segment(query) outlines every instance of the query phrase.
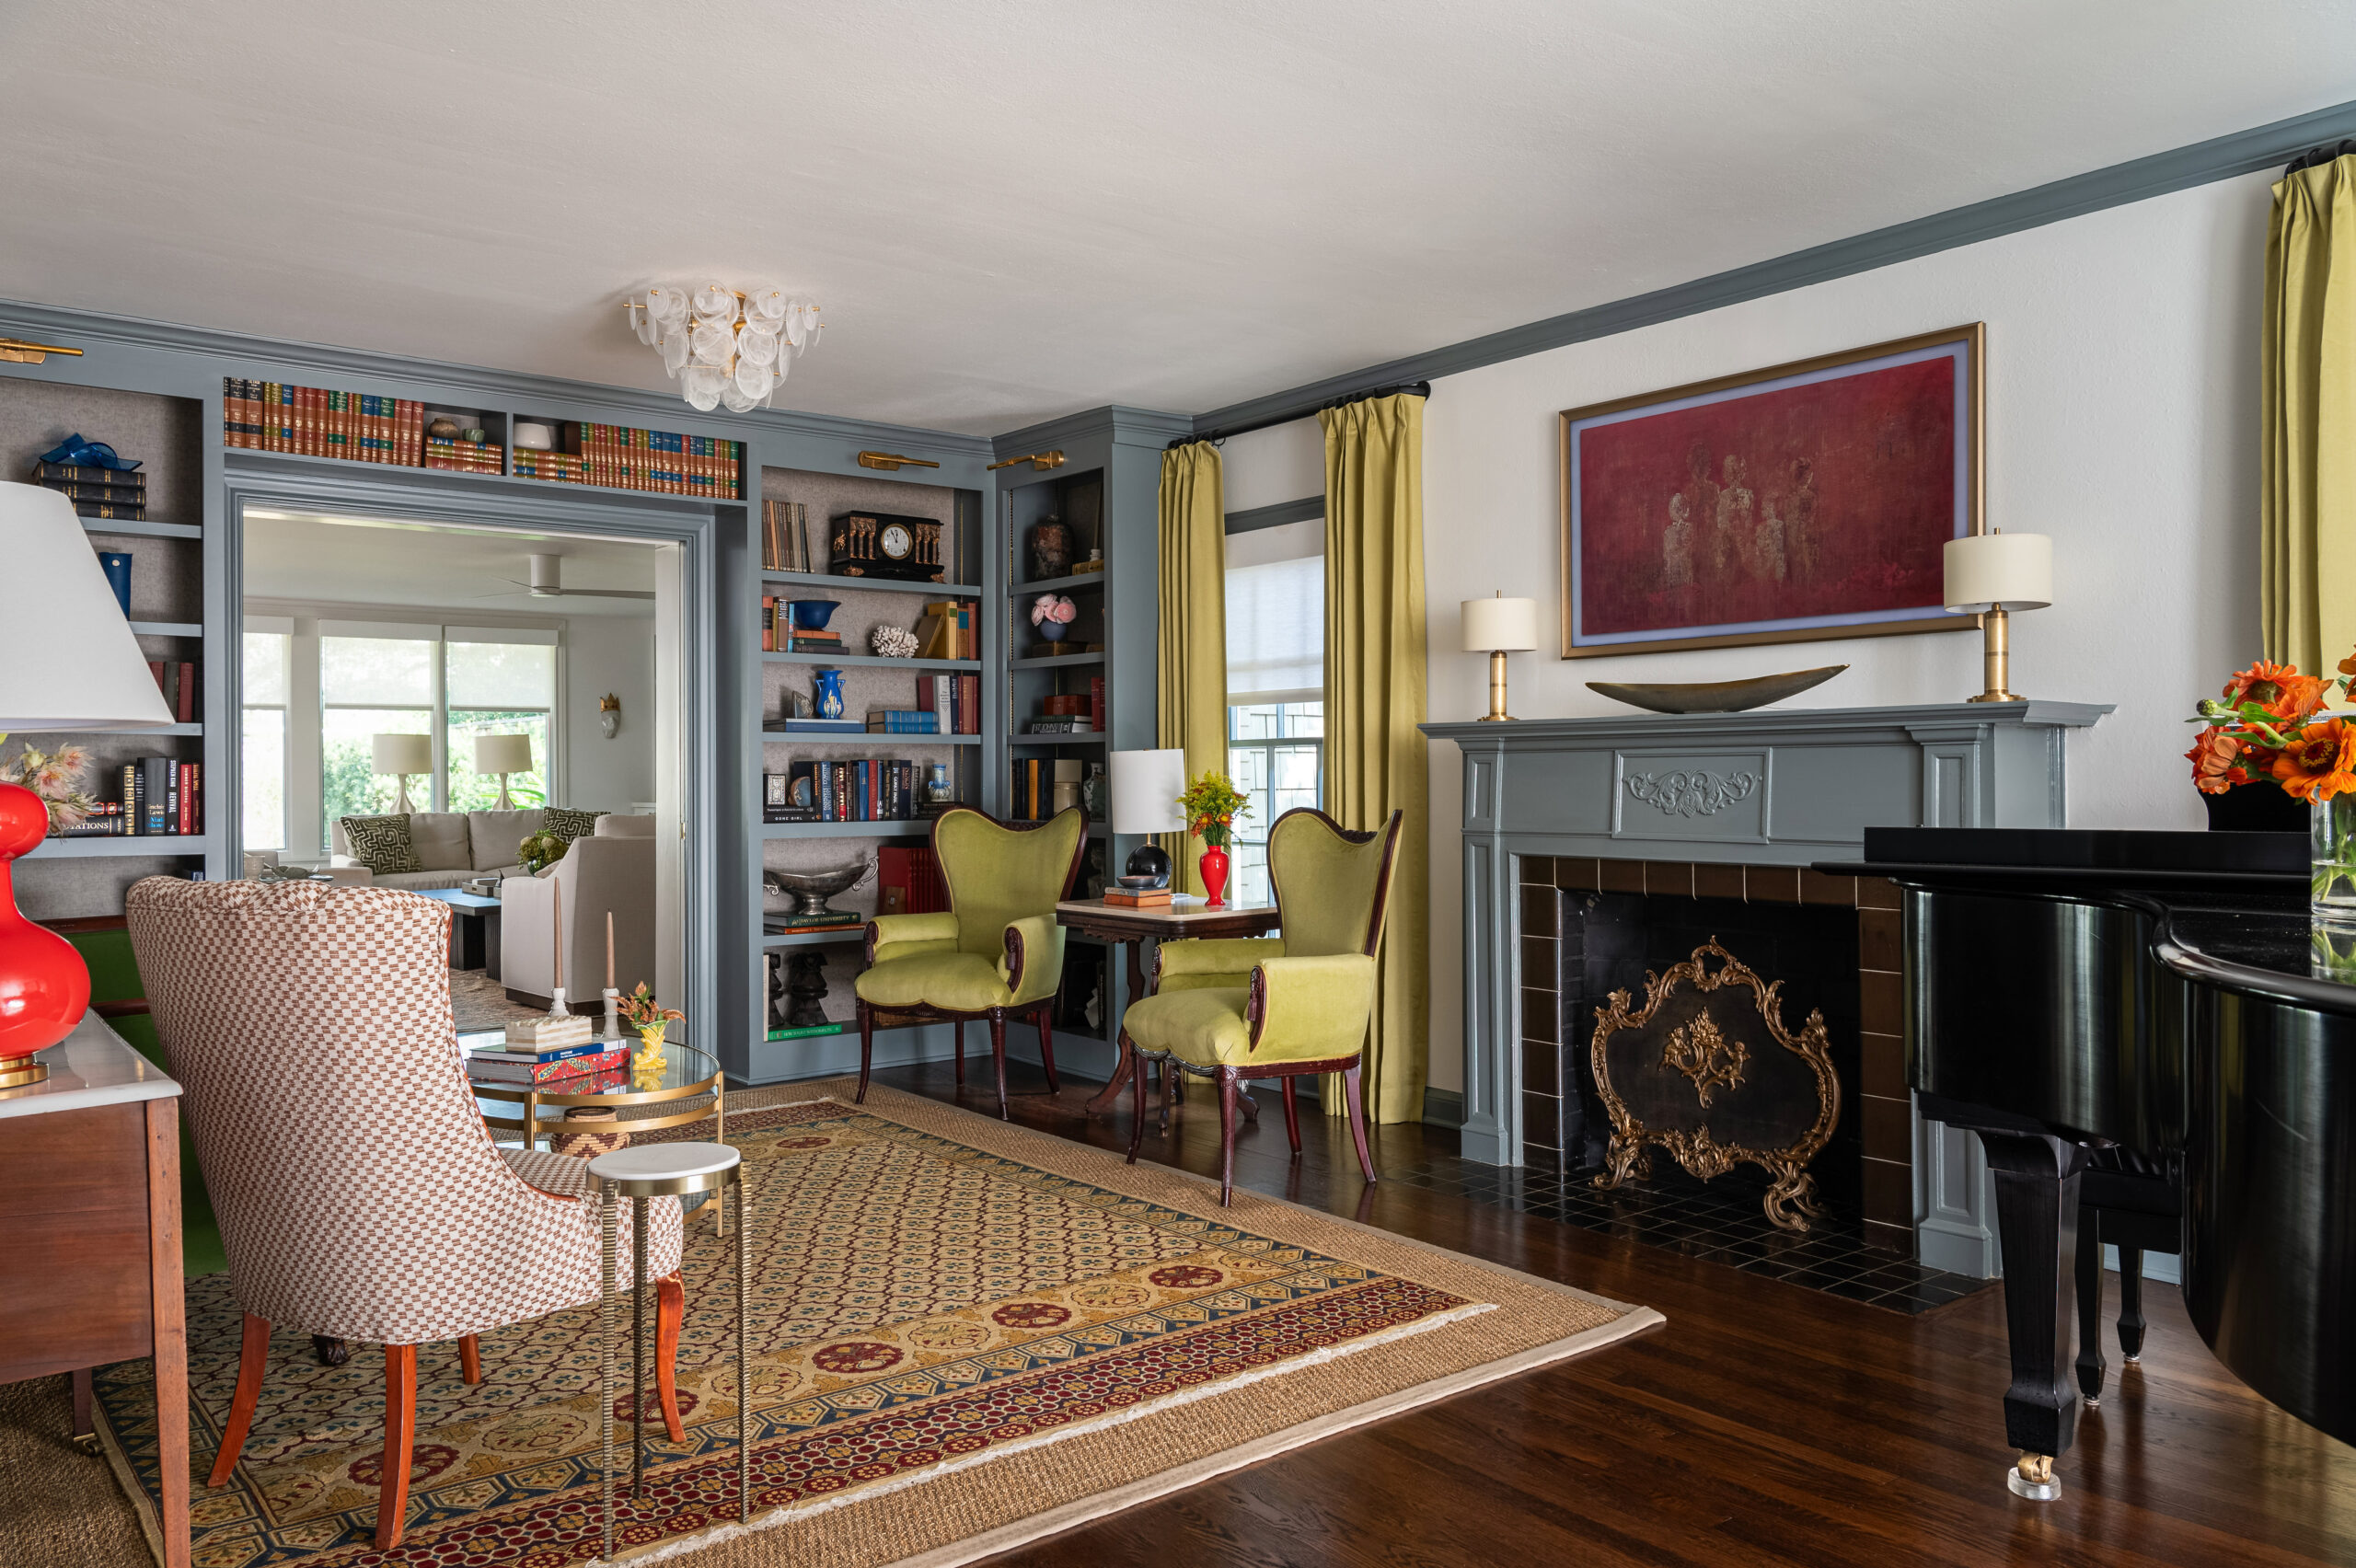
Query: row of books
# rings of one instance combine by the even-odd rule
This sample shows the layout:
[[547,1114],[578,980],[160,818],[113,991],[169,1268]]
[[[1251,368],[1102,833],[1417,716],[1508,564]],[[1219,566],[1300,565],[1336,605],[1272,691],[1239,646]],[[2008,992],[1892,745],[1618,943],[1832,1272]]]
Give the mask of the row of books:
[[925,604],[923,618],[916,629],[918,640],[918,657],[977,660],[979,656],[976,606],[972,601],[950,600]]
[[764,498],[762,544],[764,571],[819,573],[827,570],[816,563],[813,554],[806,503]]
[[504,448],[498,444],[468,442],[453,439],[428,437],[423,444],[422,466],[430,469],[497,475],[504,472]]
[[[561,421],[559,450],[532,453],[528,477],[620,489],[729,500],[741,497],[743,443],[733,440],[588,421]],[[516,473],[526,474],[525,449],[517,449]]]
[[950,907],[949,892],[930,846],[884,846],[878,849],[878,910],[882,915],[946,912]]
[[932,711],[938,718],[938,733],[977,734],[981,732],[981,677],[976,674],[920,674],[916,677],[916,709]]
[[144,521],[147,515],[146,475],[141,471],[37,461],[33,464],[29,482],[64,494],[81,517],[103,520]]
[[920,765],[907,759],[872,758],[839,761],[807,761],[791,764],[785,775],[764,775],[764,821],[768,823],[914,821],[925,814],[920,809]]
[[53,837],[192,836],[203,832],[202,807],[202,765],[155,755],[123,765],[118,776],[121,801],[102,803],[79,825],[52,832]]
[[223,443],[227,446],[410,467],[419,466],[425,422],[423,403],[414,400],[253,379],[224,378]]
[[[1016,820],[1045,821],[1056,814],[1053,800],[1057,780],[1057,758],[1034,755],[1014,757],[1011,763],[1011,784],[1009,816]],[[1067,783],[1077,779],[1077,773],[1068,773]],[[1080,763],[1068,761],[1068,767],[1078,770]]]
[[172,662],[149,660],[147,665],[178,723],[196,722],[200,701],[199,666],[193,662]]

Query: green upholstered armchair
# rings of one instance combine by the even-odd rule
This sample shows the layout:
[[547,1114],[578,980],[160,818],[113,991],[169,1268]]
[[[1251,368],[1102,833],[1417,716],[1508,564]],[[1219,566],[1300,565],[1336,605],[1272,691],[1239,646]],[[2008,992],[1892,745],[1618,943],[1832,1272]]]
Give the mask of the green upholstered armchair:
[[1358,1088],[1359,1070],[1375,998],[1376,963],[1403,819],[1395,811],[1380,832],[1350,832],[1320,811],[1302,808],[1285,813],[1269,830],[1268,859],[1282,934],[1275,938],[1175,941],[1159,946],[1149,994],[1128,1008],[1119,1041],[1130,1062],[1136,1115],[1128,1158],[1134,1163],[1143,1135],[1146,1065],[1161,1064],[1166,1120],[1173,1070],[1217,1079],[1223,1144],[1221,1205],[1230,1202],[1237,1102],[1242,1081],[1273,1078],[1280,1081],[1292,1152],[1300,1152],[1295,1078],[1336,1071],[1344,1076],[1350,1125],[1364,1179],[1375,1182]]
[[874,1029],[946,1020],[956,1026],[958,1082],[964,1082],[964,1023],[979,1019],[989,1025],[1000,1114],[1006,1117],[1005,1026],[1010,1014],[1035,1019],[1050,1091],[1058,1087],[1053,1060],[1052,1013],[1061,985],[1065,936],[1054,911],[1075,880],[1087,837],[1084,813],[1069,808],[1042,824],[1003,824],[979,811],[960,806],[936,819],[930,834],[935,860],[947,885],[951,908],[943,912],[881,917],[866,925],[867,968],[855,981],[862,1052],[858,1100],[867,1091]]

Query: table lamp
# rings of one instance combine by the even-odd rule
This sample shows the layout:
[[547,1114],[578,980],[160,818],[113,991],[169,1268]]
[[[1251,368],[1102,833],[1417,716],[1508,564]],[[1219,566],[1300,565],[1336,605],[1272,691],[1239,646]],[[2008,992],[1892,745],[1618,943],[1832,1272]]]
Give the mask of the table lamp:
[[1500,592],[1491,599],[1461,601],[1462,648],[1468,651],[1486,651],[1490,657],[1489,693],[1490,709],[1482,721],[1504,721],[1511,719],[1507,710],[1507,653],[1513,651],[1530,651],[1537,648],[1537,604],[1532,598],[1504,599]]
[[[70,501],[61,493],[26,484],[0,482],[0,547],[9,562],[12,601],[40,614],[38,628],[22,628],[0,664],[0,732],[55,732],[170,725],[172,718]],[[0,782],[0,1089],[35,1083],[48,1077],[48,1067],[30,1057],[70,1034],[87,1010],[91,980],[82,956],[66,940],[26,919],[15,905],[11,861],[38,848],[49,830],[48,806],[32,790]]]
[[[1177,801],[1187,787],[1184,751],[1175,748],[1115,752],[1111,755],[1111,827],[1118,835],[1146,835],[1184,833],[1187,821]],[[1172,863],[1161,847],[1149,841],[1132,851],[1124,868],[1127,876],[1154,878],[1149,886],[1169,887]]]
[[394,812],[398,814],[411,814],[416,809],[410,799],[408,778],[413,775],[430,775],[433,770],[432,741],[429,735],[406,733],[378,733],[372,736],[373,769],[375,774],[395,776],[398,782]]
[[531,772],[533,765],[529,734],[480,734],[474,742],[474,770],[481,776],[497,775],[501,780],[498,809],[508,812],[515,809],[509,794],[509,776],[514,773]]
[[2052,601],[2051,546],[2049,536],[2025,534],[2005,535],[1999,531],[1951,539],[1944,546],[1945,606],[1951,612],[1982,614],[1984,692],[1967,700],[1973,702],[2008,702],[2027,699],[2008,689],[2008,611],[2047,607]]

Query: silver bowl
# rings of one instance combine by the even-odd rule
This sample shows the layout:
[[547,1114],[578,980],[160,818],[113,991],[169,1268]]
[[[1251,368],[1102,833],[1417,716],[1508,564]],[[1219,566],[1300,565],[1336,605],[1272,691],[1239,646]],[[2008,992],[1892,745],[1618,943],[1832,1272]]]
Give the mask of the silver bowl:
[[793,896],[799,901],[793,914],[803,917],[821,917],[835,913],[828,908],[826,899],[861,885],[875,870],[875,861],[868,860],[840,870],[814,872],[771,870],[765,875],[765,885],[768,891]]
[[1791,697],[1826,682],[1849,667],[1846,663],[1738,680],[1706,683],[1632,684],[1591,681],[1585,684],[1602,696],[1652,711],[1673,714],[1717,713],[1747,710]]

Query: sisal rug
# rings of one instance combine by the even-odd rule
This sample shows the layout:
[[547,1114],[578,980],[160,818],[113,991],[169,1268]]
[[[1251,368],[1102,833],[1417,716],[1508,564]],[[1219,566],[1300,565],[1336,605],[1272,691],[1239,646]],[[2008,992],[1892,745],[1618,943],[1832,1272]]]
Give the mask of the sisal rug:
[[[616,1555],[695,1565],[792,1563],[801,1568],[962,1564],[1354,1426],[1609,1343],[1661,1320],[1651,1309],[1623,1305],[1253,1193],[1222,1211],[1210,1182],[878,1086],[859,1107],[837,1081],[731,1096],[728,1132],[747,1158],[753,1231],[754,1525],[737,1526],[733,1251],[700,1213],[689,1222],[679,1388],[686,1444],[655,1443],[647,1498],[620,1505]],[[422,1353],[409,1534],[389,1557],[371,1546],[382,1430],[382,1356],[360,1347],[343,1368],[318,1366],[305,1335],[279,1332],[242,1463],[224,1489],[202,1485],[235,1386],[239,1317],[222,1274],[189,1282],[194,1561],[202,1568],[360,1568],[364,1564],[567,1568],[596,1553],[599,1348],[590,1307],[482,1336],[483,1382],[460,1381],[455,1345]],[[103,1436],[134,1501],[151,1521],[156,1472],[151,1399],[142,1361],[99,1374]],[[628,1392],[618,1399],[618,1433],[630,1430]]]

